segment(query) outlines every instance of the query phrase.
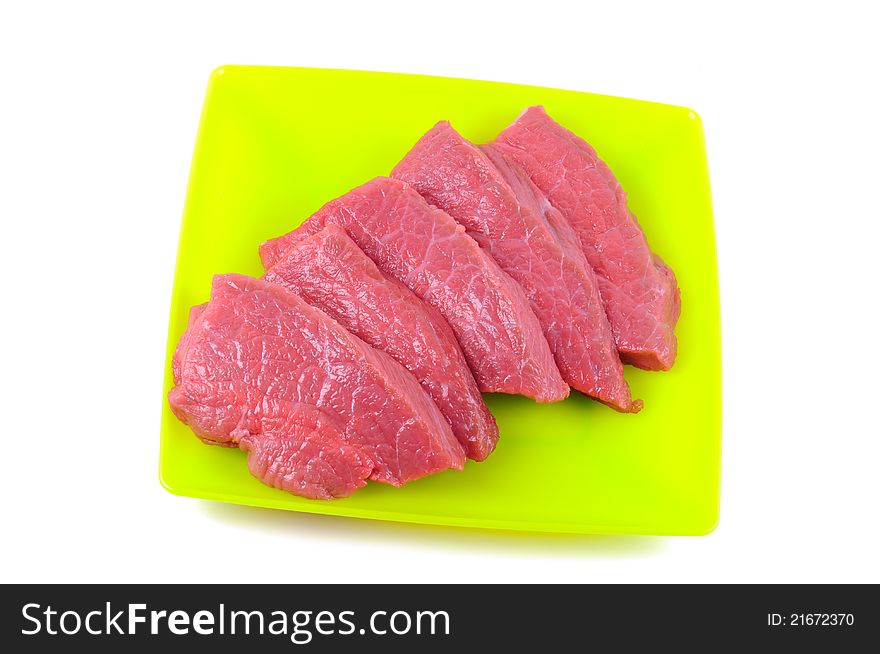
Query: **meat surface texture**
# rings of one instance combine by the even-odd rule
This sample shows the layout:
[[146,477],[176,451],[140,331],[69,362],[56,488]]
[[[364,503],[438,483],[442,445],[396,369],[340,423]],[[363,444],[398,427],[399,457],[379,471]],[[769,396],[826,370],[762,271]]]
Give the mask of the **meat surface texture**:
[[490,147],[481,149],[466,140],[444,120],[427,132],[396,167],[391,175],[413,186],[428,202],[449,213],[493,257],[500,267],[522,286],[541,325],[563,379],[574,388],[624,412],[637,411],[642,404],[632,401],[610,327],[597,290],[594,274],[585,259],[571,228],[518,166],[502,153]]
[[463,468],[464,452],[441,413],[410,372],[384,353],[361,341],[321,311],[278,285],[240,275],[215,276],[210,303],[192,311],[190,323],[175,352],[173,368],[175,385],[168,398],[175,415],[205,441],[243,448],[249,452],[249,469],[264,482],[304,496],[325,498],[346,496],[364,484],[367,478],[397,485],[449,468]]
[[680,295],[673,272],[657,255],[653,254],[635,217],[627,208],[625,193],[611,171],[588,143],[554,121],[542,107],[529,107],[491,145],[518,163],[574,228],[586,257],[596,274],[600,293],[613,331],[618,350],[623,361],[648,370],[668,370],[677,356],[674,328],[680,314]]
[[238,447],[248,452],[248,468],[253,475],[268,485],[313,499],[330,499],[347,496],[363,485],[374,469],[375,464],[361,447],[348,445],[343,428],[312,406],[303,404],[291,404],[287,410],[271,417],[263,417],[259,434],[241,436]]
[[524,395],[540,402],[559,401],[568,395],[568,387],[562,379],[540,325],[522,289],[495,262],[446,212],[431,206],[412,188],[399,180],[379,177],[328,203],[293,232],[263,244],[260,252],[264,266],[269,269],[294,242],[317,232],[329,224],[339,224],[384,273],[398,279],[420,298],[437,309],[451,326],[481,391]]
[[385,352],[410,370],[450,423],[454,433],[472,460],[483,460],[492,452],[498,437],[498,430],[493,417],[486,406],[453,333],[447,322],[433,307],[422,301],[400,282],[383,274],[341,227],[329,223],[325,228],[313,235],[294,243],[264,276],[266,280],[291,290],[311,305],[321,310],[368,344]]

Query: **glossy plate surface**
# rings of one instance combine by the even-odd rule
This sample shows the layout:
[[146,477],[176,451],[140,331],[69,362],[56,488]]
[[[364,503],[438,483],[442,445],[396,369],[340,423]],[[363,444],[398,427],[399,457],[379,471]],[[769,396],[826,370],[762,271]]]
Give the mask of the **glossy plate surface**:
[[713,220],[703,129],[699,117],[687,108],[563,90],[448,78],[320,69],[226,66],[211,74],[196,143],[182,225],[170,316],[164,393],[172,386],[170,358],[185,327],[189,307],[207,300],[213,273],[262,274],[257,248],[262,241],[290,230],[323,204],[376,175],[385,174],[437,120],[447,119],[466,137],[475,142],[489,141],[527,106],[542,103],[554,118],[590,142],[619,178],[654,250],[675,270],[682,292],[682,316],[677,329],[680,356],[670,373],[650,373],[626,367],[626,377],[646,408],[638,415],[622,415],[575,393],[566,402],[542,406],[520,397],[486,396],[502,433],[496,452],[484,463],[469,462],[463,472],[450,471],[398,488],[372,483],[344,501],[309,501],[263,485],[248,473],[244,452],[202,444],[171,412],[163,394],[159,477],[167,490],[180,495],[289,510],[410,522],[526,530],[589,533],[706,534],[716,526],[719,513],[721,394],[719,301]]

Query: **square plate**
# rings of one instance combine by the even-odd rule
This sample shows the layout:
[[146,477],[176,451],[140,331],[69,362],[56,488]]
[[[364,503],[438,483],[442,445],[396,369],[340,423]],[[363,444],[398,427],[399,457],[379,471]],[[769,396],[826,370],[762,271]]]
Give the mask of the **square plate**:
[[682,292],[683,313],[677,328],[680,355],[671,372],[657,373],[625,368],[635,397],[644,399],[645,409],[638,415],[621,415],[577,393],[559,404],[539,405],[521,397],[486,396],[502,433],[496,452],[484,463],[468,462],[463,472],[449,471],[397,488],[372,482],[349,498],[332,501],[306,500],[264,485],[249,474],[243,451],[204,445],[173,415],[163,395],[160,459],[160,481],[173,494],[307,512],[410,522],[525,530],[589,533],[706,534],[716,526],[719,513],[720,439],[720,328],[715,243],[705,146],[700,118],[688,108],[561,90],[479,81],[398,74],[300,68],[224,66],[211,74],[197,138],[182,224],[171,308],[164,391],[172,388],[170,357],[186,325],[188,308],[208,299],[212,274],[229,272],[262,275],[257,248],[262,241],[289,231],[326,202],[392,167],[437,120],[448,119],[470,141],[489,141],[527,106],[542,103],[553,117],[591,143],[619,178],[652,246],[676,272]]

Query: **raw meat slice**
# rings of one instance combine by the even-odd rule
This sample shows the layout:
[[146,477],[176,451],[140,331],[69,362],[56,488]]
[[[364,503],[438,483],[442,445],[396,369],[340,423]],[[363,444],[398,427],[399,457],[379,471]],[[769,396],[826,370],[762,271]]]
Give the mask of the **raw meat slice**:
[[[278,285],[240,275],[216,275],[209,304],[192,313],[193,320],[179,343],[174,365],[175,386],[168,395],[173,412],[204,440],[251,450],[251,468],[259,472],[267,482],[310,496],[335,496],[351,492],[368,478],[397,485],[445,469],[463,467],[464,452],[441,413],[411,374],[388,355],[367,345],[319,310]],[[316,415],[300,422],[310,406]]]
[[492,452],[498,437],[498,429],[481,396],[452,330],[436,309],[422,301],[400,282],[383,274],[341,227],[329,223],[324,229],[309,237],[294,243],[264,276],[267,281],[279,284],[294,292],[313,306],[323,311],[365,342],[387,353],[413,373],[450,423],[453,431],[471,459],[481,461]]
[[649,247],[635,216],[627,209],[625,193],[610,170],[588,143],[554,121],[542,107],[529,107],[492,144],[517,162],[575,229],[586,257],[596,273],[600,292],[615,338],[618,350],[623,361],[648,370],[668,370],[674,362],[677,346],[674,329],[680,313],[680,296],[673,271]]
[[430,205],[413,189],[401,181],[379,177],[328,203],[294,231],[263,244],[260,250],[264,266],[269,269],[291,244],[332,224],[340,225],[383,272],[398,279],[419,297],[436,308],[451,326],[482,392],[521,394],[541,402],[559,401],[568,395],[568,389],[555,364],[547,342],[522,290],[447,213]]
[[[639,411],[641,402],[633,402],[592,272],[579,247],[566,247],[557,232],[572,229],[517,165],[490,147],[480,149],[465,139],[445,120],[430,129],[395,168],[392,176],[407,182],[429,202],[450,214],[493,257],[500,267],[522,286],[541,325],[564,380],[574,388],[624,412]],[[570,233],[568,243],[575,241],[577,237]]]
[[363,485],[374,469],[375,464],[362,448],[347,444],[343,430],[311,405],[293,404],[289,410],[271,420],[263,415],[260,433],[243,436],[239,442],[240,449],[248,452],[248,466],[251,473],[266,484],[310,499],[329,499],[348,496]]

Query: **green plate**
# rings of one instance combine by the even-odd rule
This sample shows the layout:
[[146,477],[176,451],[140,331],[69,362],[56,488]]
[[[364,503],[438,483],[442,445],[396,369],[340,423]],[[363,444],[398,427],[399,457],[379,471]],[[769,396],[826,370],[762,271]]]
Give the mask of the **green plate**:
[[168,333],[165,395],[171,387],[170,358],[185,327],[189,307],[207,300],[213,273],[262,274],[257,248],[262,241],[289,231],[326,202],[375,176],[387,173],[428,128],[446,118],[466,137],[475,142],[489,141],[527,106],[542,103],[554,118],[590,142],[619,178],[651,244],[676,272],[682,292],[678,361],[669,373],[650,373],[627,367],[625,376],[646,408],[637,415],[622,415],[575,393],[563,403],[541,406],[521,397],[486,396],[502,434],[496,451],[485,463],[468,462],[464,471],[449,471],[396,488],[372,482],[349,498],[332,501],[306,500],[263,485],[248,473],[244,452],[202,444],[172,413],[163,395],[159,477],[167,490],[180,495],[289,510],[408,522],[508,529],[588,533],[706,534],[716,526],[719,514],[720,438],[720,325],[714,233],[704,137],[699,117],[687,108],[569,91],[480,81],[397,74],[300,68],[224,66],[211,74],[196,143],[181,230]]

